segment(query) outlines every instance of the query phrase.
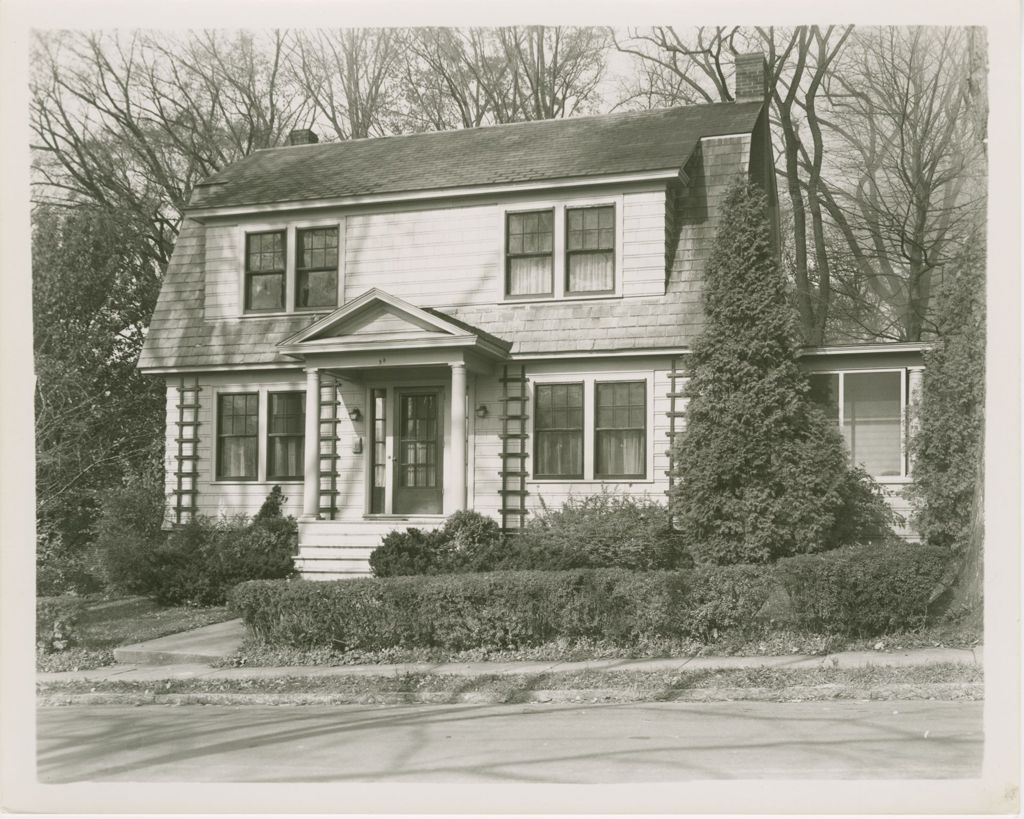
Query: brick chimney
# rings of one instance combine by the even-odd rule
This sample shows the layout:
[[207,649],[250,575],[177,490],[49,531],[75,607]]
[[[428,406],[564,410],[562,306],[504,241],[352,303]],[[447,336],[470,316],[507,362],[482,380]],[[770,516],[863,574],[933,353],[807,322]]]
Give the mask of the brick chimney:
[[766,101],[767,97],[767,67],[764,55],[759,52],[754,53],[737,55],[734,60],[735,74],[734,78],[735,88],[734,98],[736,102]]
[[290,132],[288,138],[288,146],[316,144],[319,140],[315,132],[310,129],[295,129]]

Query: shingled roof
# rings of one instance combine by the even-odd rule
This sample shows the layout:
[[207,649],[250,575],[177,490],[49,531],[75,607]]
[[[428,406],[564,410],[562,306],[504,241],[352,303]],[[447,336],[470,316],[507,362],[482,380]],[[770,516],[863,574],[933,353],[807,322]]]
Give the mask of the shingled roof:
[[207,209],[433,190],[558,179],[581,178],[681,168],[702,137],[749,133],[754,127],[762,102],[709,104],[651,111],[544,121],[430,133],[260,150],[220,171],[197,186],[189,207]]

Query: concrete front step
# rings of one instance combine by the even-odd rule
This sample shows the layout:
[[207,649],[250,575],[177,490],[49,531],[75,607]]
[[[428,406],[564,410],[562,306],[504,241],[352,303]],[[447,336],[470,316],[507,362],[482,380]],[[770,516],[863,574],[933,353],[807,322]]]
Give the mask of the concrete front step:
[[308,573],[320,573],[325,572],[367,576],[371,573],[368,559],[353,559],[340,555],[330,558],[310,559],[301,554],[294,559],[295,568],[304,576]]
[[299,521],[299,553],[294,560],[296,568],[304,579],[345,579],[371,575],[369,557],[387,534],[393,531],[414,528],[433,530],[444,523],[442,516],[407,516],[382,519],[366,519],[351,521]]

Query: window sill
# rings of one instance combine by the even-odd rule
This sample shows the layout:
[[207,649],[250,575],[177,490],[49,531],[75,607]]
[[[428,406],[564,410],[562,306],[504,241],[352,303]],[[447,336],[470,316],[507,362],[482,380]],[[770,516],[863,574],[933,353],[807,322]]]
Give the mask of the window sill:
[[281,480],[265,479],[267,480],[251,479],[225,478],[227,479],[217,479],[210,481],[210,486],[227,486],[236,485],[240,486],[263,485],[269,486],[278,485],[300,485],[304,484],[304,480]]
[[526,483],[531,484],[545,485],[574,483],[572,484],[590,484],[597,485],[613,483],[618,484],[655,484],[654,478],[527,478]]
[[542,303],[555,303],[619,299],[623,298],[622,293],[599,293],[592,295],[535,296],[526,296],[520,297],[510,296],[506,296],[498,303],[503,304]]

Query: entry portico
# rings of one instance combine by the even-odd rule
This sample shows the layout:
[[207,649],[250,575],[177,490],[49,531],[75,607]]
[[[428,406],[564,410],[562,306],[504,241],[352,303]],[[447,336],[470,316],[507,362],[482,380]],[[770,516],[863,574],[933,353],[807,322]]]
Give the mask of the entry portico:
[[369,433],[366,505],[363,515],[445,515],[467,508],[467,398],[468,374],[493,375],[496,363],[507,360],[511,345],[436,311],[424,310],[375,287],[278,344],[281,353],[302,362],[306,376],[304,469],[302,522],[320,520],[321,438],[321,372],[365,388],[365,406],[349,408],[350,417],[363,419]]

